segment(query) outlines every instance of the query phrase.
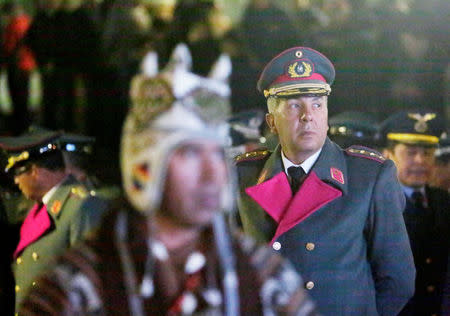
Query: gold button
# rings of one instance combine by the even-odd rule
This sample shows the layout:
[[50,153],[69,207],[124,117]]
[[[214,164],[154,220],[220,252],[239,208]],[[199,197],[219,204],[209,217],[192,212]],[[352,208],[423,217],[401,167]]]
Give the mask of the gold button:
[[315,285],[314,282],[310,281],[309,280],[306,284],[306,289],[310,290],[314,288]]
[[32,282],[32,285],[33,287],[36,286],[36,282]]
[[426,258],[425,262],[427,263],[425,264],[431,264],[432,263],[432,259],[430,258]]
[[434,292],[435,288],[435,286],[431,285],[430,285],[426,287],[427,291],[431,293],[432,292]]
[[32,255],[33,260],[36,261],[39,259],[39,255],[35,252],[33,252]]
[[20,286],[18,285],[15,286],[15,291],[16,293],[20,291]]
[[311,251],[315,249],[315,244],[313,243],[307,243],[306,245],[306,249],[309,251]]
[[21,264],[23,262],[22,257],[18,257],[16,260],[17,265],[18,264]]
[[281,249],[281,244],[278,242],[274,242],[272,246],[274,250],[278,250],[277,251]]

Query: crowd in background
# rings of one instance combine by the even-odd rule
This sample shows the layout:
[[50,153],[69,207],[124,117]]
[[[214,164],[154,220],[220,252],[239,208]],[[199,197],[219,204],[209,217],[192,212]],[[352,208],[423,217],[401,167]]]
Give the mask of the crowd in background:
[[223,51],[232,57],[233,71],[230,83],[232,90],[232,108],[235,113],[255,109],[264,110],[264,99],[257,94],[255,84],[263,65],[276,53],[288,47],[299,45],[314,47],[333,57],[333,61],[340,76],[330,100],[330,115],[344,111],[364,109],[379,120],[398,110],[427,104],[430,108],[441,113],[449,112],[445,106],[448,96],[448,43],[445,30],[448,20],[445,0],[425,4],[418,1],[356,1],[348,0],[308,1],[269,1],[265,0],[211,1],[174,0],[168,1],[118,0],[92,1],[51,0],[31,2],[2,1],[2,69],[6,70],[11,99],[10,116],[6,115],[2,128],[4,134],[19,134],[32,122],[51,128],[77,132],[96,137],[101,166],[104,158],[116,155],[122,121],[128,107],[129,80],[139,69],[142,58],[150,49],[158,52],[160,65],[164,65],[176,43],[186,42],[193,53],[193,71],[203,74]]

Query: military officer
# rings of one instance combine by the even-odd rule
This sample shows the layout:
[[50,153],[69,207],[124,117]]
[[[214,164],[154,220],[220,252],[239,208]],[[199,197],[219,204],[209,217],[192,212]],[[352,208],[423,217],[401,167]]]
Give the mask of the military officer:
[[37,277],[48,268],[53,257],[58,255],[84,237],[99,221],[103,212],[107,206],[105,201],[90,195],[88,190],[72,176],[67,174],[61,152],[58,147],[56,141],[61,134],[57,132],[49,132],[44,131],[16,137],[6,137],[0,138],[0,147],[8,152],[9,157],[6,172],[13,173],[15,182],[26,197],[36,202],[28,213],[20,229],[20,240],[14,252],[13,270],[15,278],[16,311],[27,291],[32,287],[39,286],[36,282]]
[[393,160],[397,166],[398,176],[407,200],[403,215],[410,240],[417,272],[415,294],[399,315],[440,315],[440,308],[446,273],[450,241],[448,234],[450,230],[450,196],[445,190],[431,187],[427,184],[430,179],[435,159],[434,155],[439,143],[439,137],[443,130],[443,123],[439,119],[437,113],[424,110],[419,111],[403,111],[390,116],[382,124],[379,130],[386,142],[385,156]]
[[273,153],[266,151],[249,152],[237,158],[238,178],[240,189],[239,211],[244,231],[262,242],[269,242],[274,250],[288,258],[302,275],[305,287],[317,303],[320,312],[324,315],[396,315],[413,294],[415,270],[402,213],[406,200],[397,179],[395,166],[392,161],[386,160],[376,151],[356,146],[343,150],[327,138],[328,122],[327,101],[335,75],[334,67],[327,57],[315,50],[305,47],[294,47],[284,51],[271,60],[265,67],[258,81],[258,90],[267,97],[268,112],[266,121],[272,132],[277,134],[280,143]]

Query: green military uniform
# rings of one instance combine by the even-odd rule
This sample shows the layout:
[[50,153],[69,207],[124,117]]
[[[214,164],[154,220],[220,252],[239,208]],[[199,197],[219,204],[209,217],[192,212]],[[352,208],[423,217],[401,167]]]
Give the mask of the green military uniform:
[[37,240],[26,247],[21,253],[17,254],[13,263],[13,270],[16,281],[15,291],[16,293],[16,310],[30,288],[31,287],[40,286],[35,283],[37,277],[50,267],[53,259],[64,252],[68,248],[83,238],[92,228],[96,226],[100,219],[102,214],[106,207],[106,203],[102,200],[89,194],[85,186],[76,180],[72,176],[68,176],[51,197],[47,205],[47,211],[51,219],[52,225]]
[[[104,200],[92,195],[85,185],[77,180],[71,175],[64,176],[64,164],[61,151],[57,141],[61,134],[60,132],[42,130],[16,137],[6,137],[0,138],[0,147],[7,151],[9,158],[5,171],[14,173],[15,180],[20,184],[25,184],[28,193],[33,192],[37,203],[33,206],[26,216],[20,229],[20,240],[14,253],[13,270],[15,279],[16,311],[31,287],[39,286],[36,282],[38,276],[51,266],[54,259],[83,238],[98,224],[108,204]],[[49,185],[45,188],[46,192],[42,192],[35,187],[43,185],[45,179],[41,178],[49,173]],[[37,168],[45,169],[46,173],[37,173]],[[22,173],[26,173],[26,182],[22,182]],[[32,172],[30,167],[36,167]]]

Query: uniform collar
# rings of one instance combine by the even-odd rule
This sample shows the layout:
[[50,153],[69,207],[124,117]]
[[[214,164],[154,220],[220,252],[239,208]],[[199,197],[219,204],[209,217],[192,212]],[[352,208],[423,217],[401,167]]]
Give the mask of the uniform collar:
[[426,196],[425,189],[425,187],[423,186],[419,188],[414,188],[401,184],[402,187],[405,194],[408,198],[411,198],[412,194],[417,191],[421,193],[422,193],[423,196]]
[[322,148],[321,147],[318,151],[306,159],[303,163],[299,164],[298,165],[293,163],[285,156],[283,151],[281,149],[281,156],[284,168],[284,170],[288,175],[288,168],[292,166],[297,167],[302,167],[302,168],[306,174],[308,174],[314,164],[317,160],[322,150]]
[[51,188],[42,198],[42,202],[46,205],[48,204],[54,194],[65,180],[67,178],[65,178],[56,185]]
[[51,195],[48,199],[47,209],[50,215],[55,219],[59,217],[63,208],[64,204],[70,195],[72,191],[73,186],[77,181],[72,175],[68,175],[54,190]]
[[[319,179],[337,188],[346,194],[348,190],[348,181],[347,166],[345,158],[345,155],[342,150],[327,137],[323,146],[319,153],[316,161],[312,163],[312,167],[310,171],[314,171]],[[281,147],[279,144],[273,153],[266,162],[262,170],[256,183],[259,184],[271,178],[281,172],[285,172],[285,165],[284,167],[281,151]]]

